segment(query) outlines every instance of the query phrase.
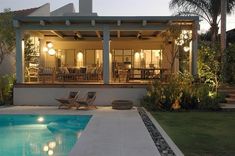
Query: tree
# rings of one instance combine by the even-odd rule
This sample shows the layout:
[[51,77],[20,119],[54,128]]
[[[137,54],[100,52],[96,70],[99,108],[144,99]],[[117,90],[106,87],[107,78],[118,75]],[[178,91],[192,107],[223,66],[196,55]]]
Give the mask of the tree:
[[[169,64],[170,64],[170,69],[172,75],[174,72],[174,67],[177,59],[184,59],[185,62],[187,58],[188,59],[186,55],[184,55],[185,52],[190,50],[189,46],[191,41],[192,41],[192,35],[190,31],[183,30],[183,26],[179,25],[170,25],[162,34],[161,32],[161,36],[163,39],[163,51],[165,51],[166,47],[169,45],[171,45],[172,51],[171,49],[169,58],[168,55],[166,58]],[[188,69],[183,68],[182,71],[180,67],[180,71],[183,72],[184,72]]]
[[10,9],[5,9],[3,13],[0,14],[0,64],[1,64],[3,60],[5,55],[8,54],[12,53],[15,47],[15,35],[13,26],[12,22],[13,14],[14,13],[10,12]]
[[204,82],[210,86],[213,92],[217,92],[218,86],[219,88],[219,84],[221,77],[221,72],[220,74],[221,68],[221,62],[217,59],[220,54],[219,46],[212,47],[208,46],[207,42],[202,42],[200,44],[198,56],[198,66],[199,76]]
[[29,67],[29,63],[34,60],[31,59],[33,59],[33,55],[34,57],[36,53],[34,44],[33,43],[31,38],[30,40],[30,35],[25,35],[24,38],[25,44],[24,42],[25,47],[24,49],[25,65],[27,67]]
[[[227,7],[226,8],[227,4],[227,0],[221,0],[221,33],[220,37],[221,41],[221,62],[225,63],[225,59],[224,52],[226,48],[226,15],[227,9],[226,11]],[[223,72],[223,65],[221,71]]]
[[[219,0],[171,0],[170,3],[170,9],[177,9],[177,15],[194,15],[198,16],[203,19],[210,24],[211,28],[210,27],[211,35],[211,40],[213,44],[214,44],[217,39],[218,29],[218,24],[220,20],[219,18],[221,11],[221,1]],[[235,6],[235,0],[227,0],[227,12],[228,14],[231,13]]]

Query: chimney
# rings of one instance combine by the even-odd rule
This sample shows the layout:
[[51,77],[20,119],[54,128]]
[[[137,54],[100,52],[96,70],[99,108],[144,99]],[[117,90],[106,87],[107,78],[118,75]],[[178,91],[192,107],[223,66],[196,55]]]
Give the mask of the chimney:
[[97,14],[92,12],[92,0],[79,0],[79,12],[80,16],[97,16]]

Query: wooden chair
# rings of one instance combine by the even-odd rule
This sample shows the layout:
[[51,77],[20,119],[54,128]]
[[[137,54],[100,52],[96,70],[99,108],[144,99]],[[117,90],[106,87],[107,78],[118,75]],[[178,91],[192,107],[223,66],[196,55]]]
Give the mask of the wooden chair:
[[55,80],[55,68],[47,67],[43,67],[45,68],[40,68],[39,71],[38,76],[39,74],[39,79],[41,79],[44,84],[48,78],[49,79],[50,79],[53,84]]
[[32,67],[26,67],[26,75],[28,79],[29,82],[36,81],[38,81],[38,68]]
[[78,103],[76,102],[78,99],[79,95],[79,91],[77,92],[70,92],[68,97],[66,98],[56,98],[57,101],[60,102],[59,109],[63,107],[68,109],[74,107],[78,107]]
[[85,109],[89,109],[92,105],[94,108],[98,108],[94,105],[93,104],[96,98],[96,92],[88,92],[84,98],[83,99],[79,99],[77,102],[77,109],[79,109],[81,107],[85,107]]

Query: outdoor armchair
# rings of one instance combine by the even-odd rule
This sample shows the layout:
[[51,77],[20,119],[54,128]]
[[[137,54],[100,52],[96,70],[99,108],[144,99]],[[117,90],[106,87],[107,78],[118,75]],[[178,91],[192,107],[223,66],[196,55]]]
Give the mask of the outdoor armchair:
[[94,105],[93,104],[96,98],[96,92],[88,92],[84,98],[82,99],[78,99],[77,102],[77,109],[79,109],[81,107],[86,107],[84,108],[89,109],[92,105],[94,108],[98,108]]
[[66,98],[56,98],[57,101],[60,102],[59,109],[63,107],[64,108],[69,108],[67,109],[74,107],[78,107],[78,103],[76,102],[78,99],[79,95],[79,91],[77,92],[70,92],[68,97]]

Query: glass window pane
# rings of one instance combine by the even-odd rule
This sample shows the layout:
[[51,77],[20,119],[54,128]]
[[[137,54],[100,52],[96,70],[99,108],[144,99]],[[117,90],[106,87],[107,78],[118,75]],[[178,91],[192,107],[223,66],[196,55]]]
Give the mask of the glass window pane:
[[115,50],[115,55],[123,55],[123,50]]
[[131,55],[132,54],[132,50],[124,50],[124,55]]
[[115,61],[118,62],[123,62],[123,57],[121,56],[115,56]]
[[93,66],[91,65],[95,64],[95,50],[86,50],[86,55],[85,53],[86,61],[86,66]]
[[153,63],[155,68],[160,68],[161,58],[161,50],[152,50],[152,65]]
[[151,50],[144,50],[146,62],[146,66],[148,69],[151,65],[149,64],[153,63],[151,61]]

